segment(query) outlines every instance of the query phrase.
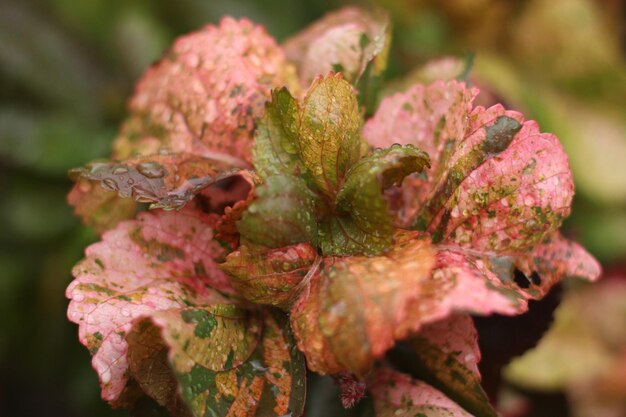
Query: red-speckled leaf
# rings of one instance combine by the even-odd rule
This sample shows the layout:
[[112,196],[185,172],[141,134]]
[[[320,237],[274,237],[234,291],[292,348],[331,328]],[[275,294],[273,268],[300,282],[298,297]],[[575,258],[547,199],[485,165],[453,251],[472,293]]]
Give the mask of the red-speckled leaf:
[[228,255],[225,262],[219,266],[231,277],[232,285],[242,297],[251,302],[258,304],[265,304],[286,307],[295,299],[299,290],[305,286],[310,276],[309,271],[313,268],[313,264],[319,259],[316,248],[306,243],[301,243],[283,248],[267,250],[243,246]]
[[233,164],[250,162],[252,140],[256,119],[263,115],[265,101],[270,98],[270,89],[286,85],[293,89],[297,87],[293,68],[287,63],[282,50],[263,28],[243,19],[238,21],[231,18],[223,18],[219,26],[207,25],[201,30],[177,39],[170,51],[142,77],[130,102],[131,117],[124,125],[114,147],[116,159],[124,159],[137,154],[156,154],[162,147],[174,152],[186,152],[213,159],[232,160]]
[[374,399],[376,417],[473,417],[438,390],[423,382],[415,380],[404,374],[389,368],[379,368],[370,378],[369,391]]
[[396,365],[416,378],[429,384],[442,392],[466,410],[478,417],[497,417],[497,413],[490,404],[489,399],[480,384],[480,376],[477,365],[480,359],[480,353],[477,341],[477,334],[471,316],[464,314],[454,314],[443,320],[426,326],[418,333],[404,342],[402,347],[391,352],[389,359]]
[[362,377],[369,371],[375,358],[381,357],[396,341],[395,328],[406,320],[406,307],[419,295],[416,291],[419,287],[420,282],[428,280],[434,263],[434,253],[427,241],[415,239],[413,235],[398,235],[396,241],[387,254],[373,257],[356,256],[352,257],[328,257],[324,259],[319,271],[311,279],[311,286],[301,294],[291,311],[291,322],[299,347],[306,356],[309,369],[317,372],[333,374],[348,371]]
[[[126,354],[128,346],[125,338],[136,319],[170,311],[201,309],[211,305],[232,303],[234,292],[226,275],[218,268],[217,263],[225,254],[221,247],[213,238],[214,217],[205,215],[198,209],[188,207],[178,212],[168,212],[158,211],[140,214],[137,220],[122,222],[114,229],[104,234],[102,241],[91,246],[86,251],[86,258],[73,268],[75,279],[67,289],[67,295],[71,300],[68,310],[68,318],[79,325],[80,341],[89,348],[93,355],[93,365],[100,377],[103,399],[116,403],[126,386],[128,365]],[[243,348],[238,360],[243,360],[247,354]],[[254,348],[252,341],[248,346]]]
[[160,154],[135,158],[119,162],[93,162],[82,168],[72,170],[69,175],[76,180],[89,180],[98,184],[107,191],[115,191],[120,198],[131,198],[137,201],[151,203],[151,208],[179,209],[204,189],[224,179],[239,175],[250,183],[254,184],[254,176],[251,172],[242,170],[224,162],[200,157],[189,154]]
[[433,165],[429,179],[405,182],[400,223],[429,231],[436,241],[453,243],[474,249],[508,254],[532,248],[557,229],[569,213],[573,192],[573,181],[566,154],[555,135],[541,133],[535,121],[525,121],[520,113],[505,110],[500,104],[487,109],[482,107],[470,108],[477,90],[467,90],[462,83],[440,81],[427,86],[417,86],[385,100],[376,116],[366,124],[364,132],[366,138],[373,144],[388,141],[414,144],[430,154]]
[[297,65],[300,78],[303,85],[308,85],[316,76],[325,74],[331,71],[342,72],[348,81],[354,82],[362,76],[368,64],[373,61],[374,71],[378,76],[386,67],[388,50],[391,36],[390,31],[389,15],[381,10],[368,11],[354,7],[347,7],[340,10],[326,14],[323,18],[308,27],[285,41],[284,48],[288,59]]

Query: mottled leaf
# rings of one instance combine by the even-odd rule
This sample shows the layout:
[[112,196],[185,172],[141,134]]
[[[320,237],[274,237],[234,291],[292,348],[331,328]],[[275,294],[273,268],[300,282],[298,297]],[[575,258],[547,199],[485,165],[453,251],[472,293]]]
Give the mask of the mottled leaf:
[[290,176],[274,176],[266,179],[265,183],[256,188],[254,200],[243,214],[241,219],[236,223],[241,236],[242,244],[251,243],[274,248],[279,248],[302,242],[308,242],[315,244],[317,240],[317,226],[315,214],[316,199],[301,178]]
[[318,258],[317,250],[306,242],[278,249],[266,250],[251,250],[245,246],[241,246],[238,250],[228,255],[225,262],[219,266],[231,277],[232,285],[242,297],[251,302],[258,304],[265,304],[285,307],[296,298],[299,290],[305,286],[308,280],[307,275]]
[[325,74],[332,70],[343,73],[347,80],[354,83],[363,75],[368,64],[372,63],[374,72],[377,76],[386,68],[388,49],[391,36],[389,18],[385,12],[378,10],[368,11],[354,7],[347,7],[338,11],[329,13],[321,19],[287,40],[284,44],[285,51],[288,59],[297,65],[300,79],[303,84],[308,85],[316,76]]
[[[281,416],[290,413],[301,416],[304,402],[305,382],[305,366],[304,359],[294,346],[292,336],[284,325],[288,322],[279,317],[267,316],[263,324],[263,334],[256,348],[243,363],[229,370],[215,371],[189,358],[184,361],[177,360],[177,346],[168,346],[169,341],[163,342],[165,329],[159,319],[160,312],[156,317],[145,319],[136,325],[128,336],[129,348],[130,375],[140,386],[145,393],[170,410],[173,415],[214,416],[228,415],[247,416]],[[242,312],[233,306],[220,306],[207,310],[193,310],[194,315],[200,311],[204,313],[203,318],[215,318],[213,332],[218,330],[221,323],[237,318]],[[211,343],[218,344],[219,340],[209,337]],[[211,346],[218,348],[215,355],[223,355],[218,346]],[[249,334],[255,328],[248,328],[245,334]],[[175,389],[178,384],[181,390]]]
[[394,343],[397,337],[396,327],[406,319],[406,306],[419,295],[415,292],[422,282],[429,280],[434,261],[434,254],[429,244],[424,240],[413,239],[414,235],[398,235],[396,242],[389,252],[384,255],[367,258],[362,256],[346,257],[326,257],[320,267],[319,272],[312,277],[310,287],[303,291],[291,312],[291,322],[300,348],[306,356],[309,369],[321,373],[337,373],[349,371],[363,377],[369,371],[375,358],[382,356]]
[[497,413],[490,404],[489,399],[480,384],[480,376],[477,365],[480,358],[480,353],[477,341],[477,335],[471,316],[463,314],[455,314],[441,321],[426,326],[418,333],[404,342],[402,347],[391,352],[390,357],[391,362],[418,379],[427,383],[444,393],[467,411],[478,417],[497,417]]
[[168,209],[181,208],[197,194],[205,188],[227,178],[240,174],[252,181],[249,175],[240,169],[227,163],[186,154],[162,154],[140,157],[119,162],[93,162],[82,168],[72,170],[69,175],[76,180],[89,180],[99,184],[105,191],[115,191],[120,198],[131,198],[137,201],[151,203],[151,208],[164,208]]
[[429,178],[405,182],[398,223],[429,231],[436,241],[455,243],[478,250],[512,253],[531,248],[555,231],[569,213],[573,191],[573,182],[567,158],[557,138],[550,134],[540,133],[537,124],[532,121],[525,122],[519,113],[506,111],[500,104],[487,109],[481,107],[471,108],[471,103],[477,91],[466,89],[463,83],[451,82],[437,82],[425,87],[419,85],[385,100],[377,114],[365,127],[364,136],[374,145],[391,141],[413,144],[428,152],[433,162]]
[[[158,313],[169,314],[173,311],[180,315],[183,310],[201,309],[209,305],[231,303],[234,295],[227,276],[219,269],[216,262],[224,257],[223,249],[213,238],[212,228],[216,220],[191,206],[179,212],[168,212],[158,211],[140,214],[137,220],[122,222],[114,229],[104,234],[102,241],[91,246],[86,251],[86,258],[74,268],[73,273],[76,278],[67,289],[67,295],[71,300],[68,310],[68,318],[79,325],[80,341],[89,348],[93,355],[93,365],[100,377],[103,399],[116,403],[126,386],[128,365],[126,336],[137,318],[153,316]],[[180,325],[186,324],[181,316]]]
[[208,25],[199,31],[178,38],[169,52],[155,65],[146,72],[138,84],[129,105],[130,115],[114,145],[116,159],[125,159],[138,154],[145,155],[156,154],[162,147],[174,153],[184,152],[213,159],[250,162],[252,139],[256,121],[263,113],[264,103],[270,96],[270,89],[287,85],[295,89],[293,68],[288,65],[281,49],[263,28],[243,19],[238,21],[228,17],[223,19],[218,26]]
[[380,368],[370,378],[369,391],[373,396],[377,417],[472,417],[472,416],[436,389],[423,382],[412,379],[406,375],[389,368]]

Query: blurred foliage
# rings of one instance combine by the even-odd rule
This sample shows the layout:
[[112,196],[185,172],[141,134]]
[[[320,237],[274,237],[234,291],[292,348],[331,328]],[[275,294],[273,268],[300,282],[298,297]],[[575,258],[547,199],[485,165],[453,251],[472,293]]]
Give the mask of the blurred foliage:
[[[266,26],[280,41],[328,11],[345,4],[338,0],[298,2],[287,0],[83,0],[0,0],[0,228],[0,373],[0,415],[120,416],[126,413],[110,410],[99,398],[95,373],[89,367],[89,353],[77,342],[76,328],[65,319],[64,289],[71,279],[69,271],[96,234],[78,224],[64,198],[70,186],[66,171],[93,159],[108,156],[110,142],[125,112],[125,103],[137,78],[178,35],[218,20],[223,15],[245,16]],[[556,133],[568,150],[578,188],[574,212],[566,225],[570,233],[606,264],[626,259],[626,122],[625,3],[619,0],[378,0],[373,3],[391,11],[395,25],[388,78],[442,76],[437,67],[427,72],[414,72],[431,59],[444,56],[463,57],[473,51],[475,58],[469,80],[485,90],[480,99],[486,102],[500,101],[539,121],[542,130]],[[325,391],[328,385],[316,380],[312,389]]]

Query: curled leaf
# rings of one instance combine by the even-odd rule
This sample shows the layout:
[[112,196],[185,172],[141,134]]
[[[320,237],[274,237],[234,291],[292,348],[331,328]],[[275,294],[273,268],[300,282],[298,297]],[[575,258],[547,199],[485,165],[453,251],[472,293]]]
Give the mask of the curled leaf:
[[337,223],[342,226],[343,233],[339,233],[332,230],[322,242],[322,249],[324,253],[338,253],[352,247],[357,251],[367,254],[378,253],[391,245],[394,231],[393,219],[389,215],[389,208],[387,202],[383,196],[383,190],[401,182],[405,176],[415,172],[420,172],[429,165],[428,155],[411,145],[406,145],[377,150],[354,165],[349,171],[344,184],[338,193],[335,205],[340,215]]
[[177,39],[172,48],[161,60],[147,71],[137,85],[135,94],[130,102],[130,118],[123,126],[114,146],[116,159],[124,159],[137,155],[156,154],[162,147],[174,153],[185,152],[213,159],[229,158],[233,161],[250,161],[250,150],[256,121],[263,113],[264,102],[270,97],[270,89],[287,85],[295,89],[293,70],[287,63],[281,49],[263,28],[243,19],[238,21],[231,18],[223,18],[219,26],[207,25],[201,30]]
[[375,358],[382,356],[394,343],[398,335],[394,329],[406,319],[406,308],[417,295],[416,291],[421,282],[428,281],[434,261],[434,255],[427,241],[412,239],[408,236],[398,236],[398,240],[386,255],[368,258],[363,256],[345,257],[326,257],[320,267],[320,272],[312,278],[310,287],[301,294],[291,311],[291,321],[299,347],[306,356],[309,369],[322,373],[338,373],[348,371],[362,377],[368,373]]
[[568,276],[577,276],[590,280],[598,279],[600,272],[600,268],[596,260],[577,244],[566,240],[556,234],[537,246],[532,253],[515,256],[495,256],[491,253],[478,252],[453,246],[439,246],[431,288],[423,286],[419,303],[415,302],[410,306],[407,321],[396,330],[401,333],[405,331],[416,331],[423,325],[444,318],[453,312],[466,312],[479,315],[488,315],[496,313],[506,315],[516,315],[527,311],[529,300],[542,298],[557,282]]
[[240,174],[247,178],[252,178],[240,169],[227,163],[186,154],[169,154],[144,156],[120,162],[93,162],[82,168],[72,170],[70,174],[74,179],[87,180],[97,183],[105,190],[116,192],[120,198],[131,198],[137,201],[150,203],[153,208],[179,209],[205,188],[227,178]]
[[414,417],[418,416],[447,417],[473,417],[450,399],[436,389],[423,382],[412,379],[406,375],[389,368],[379,368],[371,378],[371,383],[367,386],[374,399],[375,408],[377,417]]
[[251,302],[258,304],[266,304],[280,306],[288,306],[290,301],[294,300],[301,288],[306,284],[304,280],[318,257],[316,249],[307,243],[302,243],[274,250],[250,250],[245,246],[241,246],[238,251],[233,252],[227,256],[226,262],[219,266],[231,277],[233,286],[242,297]]
[[329,13],[321,19],[287,40],[283,45],[288,59],[297,65],[302,84],[308,85],[316,76],[328,73],[330,71],[342,72],[349,81],[355,83],[365,72],[368,64],[373,63],[373,71],[378,76],[386,67],[388,50],[391,36],[389,18],[385,12],[377,10],[368,11],[354,7],[347,7],[338,11]]

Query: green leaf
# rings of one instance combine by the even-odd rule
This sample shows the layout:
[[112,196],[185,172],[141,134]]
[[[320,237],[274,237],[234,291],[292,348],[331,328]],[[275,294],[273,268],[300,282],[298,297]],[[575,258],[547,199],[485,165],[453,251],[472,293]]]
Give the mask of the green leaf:
[[325,253],[335,253],[339,250],[344,252],[351,252],[343,249],[347,245],[362,253],[373,254],[382,251],[391,244],[391,239],[395,229],[386,199],[383,196],[383,190],[395,184],[399,184],[407,175],[416,172],[420,172],[429,165],[428,155],[412,145],[403,146],[395,145],[389,148],[377,150],[371,155],[363,159],[353,166],[348,173],[345,183],[337,195],[336,208],[339,213],[349,216],[349,219],[338,218],[330,223],[328,238],[322,240],[322,247]]
[[301,109],[298,144],[300,157],[304,166],[311,172],[313,182],[325,195],[334,196],[340,187],[348,171],[360,158],[362,149],[360,132],[362,123],[362,119],[353,87],[339,75],[331,75],[324,78],[319,78],[315,80],[303,101]]
[[254,251],[245,246],[241,246],[238,251],[233,252],[227,256],[226,262],[220,265],[221,269],[225,271],[231,278],[232,285],[239,294],[248,301],[258,304],[264,304],[280,306],[286,306],[294,299],[302,285],[307,274],[318,257],[316,249],[307,243],[302,243],[292,246],[266,251]]
[[317,243],[317,225],[315,215],[315,198],[302,179],[291,176],[274,176],[266,179],[265,183],[256,189],[256,198],[243,215],[241,220],[237,223],[237,227],[241,234],[242,243],[250,242],[259,245],[275,248],[283,247],[302,242],[308,242],[313,244]]

